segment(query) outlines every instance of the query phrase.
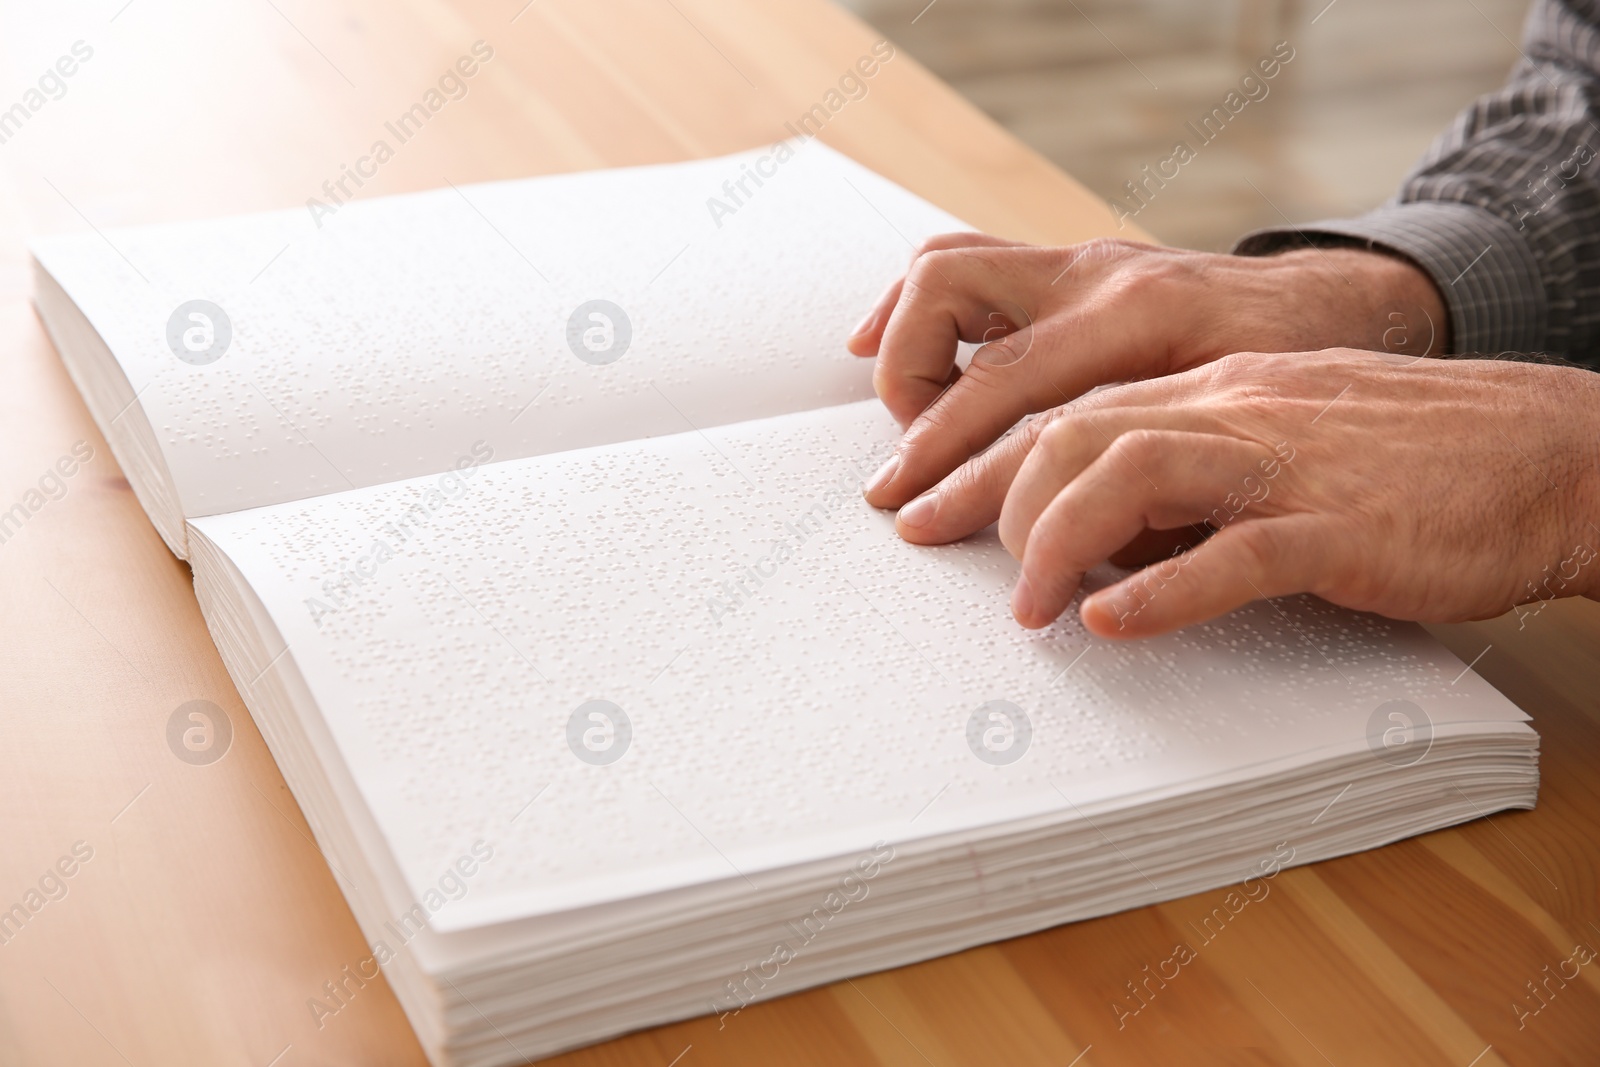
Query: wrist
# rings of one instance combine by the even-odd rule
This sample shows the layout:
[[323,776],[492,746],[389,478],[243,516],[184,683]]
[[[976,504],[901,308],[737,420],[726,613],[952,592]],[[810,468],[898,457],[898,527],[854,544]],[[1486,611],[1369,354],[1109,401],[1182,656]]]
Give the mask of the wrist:
[[1574,545],[1573,554],[1582,559],[1584,575],[1579,588],[1580,595],[1600,601],[1600,374],[1586,369],[1562,368],[1573,382],[1573,411],[1581,413],[1568,454],[1574,483],[1574,505],[1571,523]]
[[[1532,364],[1517,364],[1530,388],[1545,398],[1546,406],[1532,417],[1519,420],[1525,427],[1519,435],[1538,462],[1540,482],[1553,487],[1527,513],[1545,516],[1546,529],[1541,536],[1547,565],[1526,590],[1539,600],[1575,595],[1600,600],[1600,373],[1578,367]],[[1522,436],[1542,430],[1542,436]]]
[[1438,356],[1448,351],[1449,315],[1440,291],[1426,271],[1403,257],[1383,251],[1346,247],[1292,249],[1260,261],[1288,301],[1287,311],[1315,340],[1305,348],[1349,347],[1412,356]]

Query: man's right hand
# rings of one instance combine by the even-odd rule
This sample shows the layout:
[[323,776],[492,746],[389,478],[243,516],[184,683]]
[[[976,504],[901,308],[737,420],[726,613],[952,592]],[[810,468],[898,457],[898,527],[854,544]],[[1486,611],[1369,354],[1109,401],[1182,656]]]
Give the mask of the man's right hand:
[[[932,237],[916,253],[905,276],[892,285],[848,342],[853,354],[877,358],[874,388],[906,432],[893,457],[866,488],[868,502],[895,509],[929,488],[1026,416],[1056,407],[1099,385],[1148,379],[1188,370],[1237,351],[1286,352],[1345,346],[1421,356],[1445,351],[1447,319],[1439,293],[1425,272],[1398,256],[1352,248],[1310,248],[1259,258],[1178,250],[1107,238],[1069,247],[1033,247],[973,232]],[[957,342],[983,343],[964,372],[956,366]]]

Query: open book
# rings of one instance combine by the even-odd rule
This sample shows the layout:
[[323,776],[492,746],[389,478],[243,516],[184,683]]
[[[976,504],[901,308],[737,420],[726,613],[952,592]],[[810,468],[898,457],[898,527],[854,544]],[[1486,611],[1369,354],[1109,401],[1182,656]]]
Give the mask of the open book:
[[1247,902],[1284,866],[1345,853],[1536,800],[1538,741],[1525,716],[1418,628],[1290,597],[1164,638],[1130,643],[1091,638],[1070,612],[1045,631],[1023,631],[1007,611],[1016,566],[991,531],[943,548],[904,544],[858,488],[895,445],[896,426],[871,396],[871,364],[844,353],[842,339],[923,238],[961,223],[815,141],[702,162],[486,184],[349,204],[317,224],[300,211],[40,240],[35,246],[38,308],[65,362],[157,529],[193,569],[197,595],[222,657],[308,819],[373,953],[306,1002],[320,1021],[382,967],[435,1064],[511,1064],[653,1023],[710,1012],[731,1015],[755,999],[1230,883]]

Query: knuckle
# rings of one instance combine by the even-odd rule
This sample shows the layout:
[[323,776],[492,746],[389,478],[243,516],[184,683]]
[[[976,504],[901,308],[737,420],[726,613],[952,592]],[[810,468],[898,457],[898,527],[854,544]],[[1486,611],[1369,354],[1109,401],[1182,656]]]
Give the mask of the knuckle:
[[1050,470],[1080,472],[1100,449],[1096,447],[1104,440],[1088,419],[1068,414],[1059,418],[1043,431],[1033,451],[1039,455],[1038,461]]
[[951,231],[937,234],[927,237],[917,245],[913,253],[913,261],[928,254],[970,244],[977,235],[974,231]]
[[926,292],[931,289],[940,289],[946,286],[949,272],[948,266],[956,253],[948,249],[935,249],[918,255],[907,272],[905,286],[906,295],[913,297],[918,293]]
[[1008,495],[1002,506],[997,531],[1002,544],[1015,559],[1021,560],[1025,553],[1030,532],[1024,526],[1012,496]]
[[1158,460],[1165,450],[1166,436],[1158,430],[1146,428],[1137,428],[1120,433],[1113,441],[1110,452],[1114,452],[1142,468]]
[[1002,436],[989,453],[997,457],[1003,456],[1014,457],[1018,463],[1035,449],[1043,432],[1057,417],[1056,412],[1052,410],[1024,419],[1010,431]]
[[1071,412],[1062,412],[1046,424],[1038,433],[1036,447],[1043,449],[1048,456],[1059,457],[1075,446],[1082,435],[1087,423],[1087,418]]
[[1086,263],[1123,260],[1135,252],[1138,246],[1122,238],[1102,236],[1089,240],[1073,247],[1079,261]]
[[1139,390],[1145,385],[1140,382],[1127,382],[1105,386],[1083,394],[1061,406],[1061,411],[1086,415],[1093,412],[1116,410],[1117,408],[1141,405]]
[[916,402],[917,395],[926,387],[926,383],[921,383],[907,378],[887,362],[879,360],[873,370],[873,386],[878,397],[890,410],[898,415],[908,407]]
[[1110,287],[1113,295],[1123,301],[1146,301],[1170,293],[1177,276],[1177,269],[1172,262],[1158,256],[1147,256],[1124,263],[1116,272]]
[[1199,398],[1226,405],[1237,418],[1257,419],[1268,418],[1298,389],[1298,379],[1286,379],[1281,373],[1275,373],[1268,358],[1255,353],[1241,352],[1226,355],[1199,369],[1202,373],[1197,378]]
[[1098,266],[1097,286],[1104,299],[1117,303],[1140,302],[1171,294],[1178,285],[1194,277],[1195,266],[1191,255],[1115,238],[1100,238],[1078,247],[1078,259],[1073,263]]
[[1223,356],[1215,360],[1209,365],[1212,380],[1215,384],[1225,387],[1237,387],[1253,385],[1261,378],[1261,357],[1255,353],[1243,352],[1235,352]]
[[1219,378],[1235,378],[1243,375],[1252,368],[1253,364],[1249,353],[1239,352],[1233,352],[1220,357],[1211,363],[1213,374]]

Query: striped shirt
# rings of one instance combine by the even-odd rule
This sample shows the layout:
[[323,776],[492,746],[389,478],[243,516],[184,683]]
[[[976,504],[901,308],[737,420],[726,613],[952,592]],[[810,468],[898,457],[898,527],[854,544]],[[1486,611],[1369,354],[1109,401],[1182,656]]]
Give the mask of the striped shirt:
[[1535,0],[1524,27],[1523,55],[1503,88],[1479,98],[1439,137],[1407,177],[1394,198],[1365,216],[1248,233],[1234,248],[1236,254],[1263,255],[1307,244],[1358,244],[1402,254],[1428,272],[1449,306],[1453,354],[1546,353],[1600,369],[1600,50],[1600,0]]

